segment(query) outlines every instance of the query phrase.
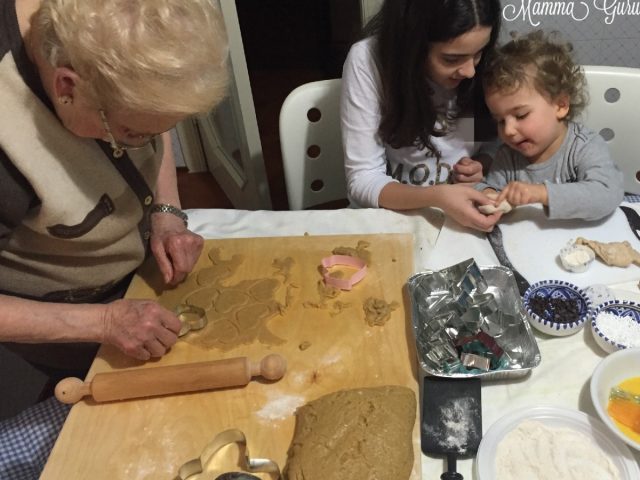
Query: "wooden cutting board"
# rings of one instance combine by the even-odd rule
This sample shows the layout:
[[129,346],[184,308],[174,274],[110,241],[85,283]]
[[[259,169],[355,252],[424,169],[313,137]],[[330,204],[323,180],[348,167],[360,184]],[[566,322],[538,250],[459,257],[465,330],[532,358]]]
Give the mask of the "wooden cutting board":
[[[277,278],[281,287],[275,293],[275,299],[288,306],[265,323],[269,333],[282,340],[280,344],[264,344],[257,341],[225,351],[198,345],[191,334],[184,337],[161,360],[141,364],[125,357],[113,348],[102,347],[88,375],[129,368],[143,368],[243,356],[258,360],[268,353],[279,353],[287,359],[288,370],[284,378],[274,383],[253,380],[246,387],[101,404],[82,401],[73,407],[41,477],[45,480],[67,478],[147,480],[173,479],[183,463],[198,456],[217,433],[230,428],[240,429],[247,437],[249,450],[253,457],[274,459],[283,469],[295,424],[294,411],[299,406],[321,396],[341,389],[391,384],[409,386],[418,395],[415,347],[411,330],[410,308],[403,287],[413,270],[413,236],[404,234],[348,236],[317,236],[208,240],[194,272],[185,283],[193,287],[197,273],[212,267],[208,252],[219,260],[219,268],[229,268],[224,284],[231,287],[247,280]],[[319,261],[337,247],[356,247],[359,241],[368,241],[371,258],[367,276],[349,292],[343,291],[336,299],[349,305],[338,313],[331,302],[326,309],[305,306],[305,302],[318,302]],[[134,280],[127,295],[131,298],[157,298],[170,309],[185,296],[184,285],[175,290],[160,292],[157,272],[148,266]],[[399,305],[384,326],[367,326],[362,304],[369,296]],[[413,436],[415,460],[411,479],[422,478],[418,414]],[[293,260],[287,279],[272,263],[287,257]]]

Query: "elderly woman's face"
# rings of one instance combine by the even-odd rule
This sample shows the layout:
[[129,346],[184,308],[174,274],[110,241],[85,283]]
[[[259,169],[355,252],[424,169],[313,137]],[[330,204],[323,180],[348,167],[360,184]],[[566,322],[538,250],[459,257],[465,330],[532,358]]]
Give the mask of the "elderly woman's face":
[[121,146],[137,147],[148,143],[150,139],[173,128],[178,122],[184,119],[185,115],[174,115],[136,112],[123,110],[100,110],[83,104],[80,98],[75,97],[73,104],[57,107],[58,114],[65,127],[74,134],[83,138],[92,138],[111,141],[110,135]]
[[43,62],[45,78],[50,81],[43,81],[50,97],[53,101],[57,115],[65,127],[78,137],[101,139],[122,147],[138,147],[147,143],[154,137],[169,130],[186,117],[185,115],[141,112],[119,108],[106,108],[101,109],[87,99],[83,81],[77,73],[69,67],[60,67],[52,68]]
[[116,111],[112,112],[100,111],[103,128],[103,138],[105,133],[112,135],[114,140],[121,145],[135,147],[143,145],[147,143],[154,137],[171,129],[180,121],[184,119],[184,116],[172,115],[164,115],[144,113],[139,113],[127,111]]

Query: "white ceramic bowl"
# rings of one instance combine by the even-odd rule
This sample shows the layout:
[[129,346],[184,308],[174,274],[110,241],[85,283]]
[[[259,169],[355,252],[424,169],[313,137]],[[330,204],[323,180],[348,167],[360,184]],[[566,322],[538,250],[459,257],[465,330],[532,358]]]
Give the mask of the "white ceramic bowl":
[[640,376],[640,348],[635,348],[617,351],[605,357],[598,365],[591,376],[590,387],[591,399],[600,418],[603,422],[613,433],[617,437],[628,445],[640,451],[640,443],[634,441],[622,433],[607,413],[607,407],[609,395],[611,388],[630,378]]
[[611,313],[620,316],[628,317],[637,323],[640,330],[640,305],[634,302],[626,301],[612,300],[601,304],[592,312],[591,319],[591,330],[596,343],[607,353],[610,353],[630,347],[622,339],[616,338],[599,325],[598,319],[598,315],[603,312]]
[[[530,285],[523,297],[524,307],[527,312],[530,323],[536,329],[544,333],[556,336],[566,336],[574,334],[581,330],[584,326],[588,316],[591,306],[591,301],[584,291],[576,286],[568,282],[556,280],[546,280]],[[549,299],[559,299],[572,300],[577,303],[579,314],[578,320],[573,322],[559,322],[553,321],[553,313],[547,309],[542,317],[533,312],[530,303],[532,298],[542,297]]]
[[[589,247],[584,245],[576,244],[571,241],[564,247],[560,251],[559,255],[563,268],[568,271],[576,273],[581,273],[586,271],[594,260],[595,258],[595,252]],[[580,258],[580,261],[576,261],[576,258]]]

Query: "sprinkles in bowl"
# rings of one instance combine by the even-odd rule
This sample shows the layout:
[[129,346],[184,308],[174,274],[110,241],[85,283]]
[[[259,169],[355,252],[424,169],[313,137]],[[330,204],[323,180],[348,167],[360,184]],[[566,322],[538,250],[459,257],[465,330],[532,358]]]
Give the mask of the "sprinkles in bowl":
[[599,346],[609,353],[620,349],[640,347],[640,305],[633,302],[613,300],[599,305],[593,313],[591,323],[593,335]]

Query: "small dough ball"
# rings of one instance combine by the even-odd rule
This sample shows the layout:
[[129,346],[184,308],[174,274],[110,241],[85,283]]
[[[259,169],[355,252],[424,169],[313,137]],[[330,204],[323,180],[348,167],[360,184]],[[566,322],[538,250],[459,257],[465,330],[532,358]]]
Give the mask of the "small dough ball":
[[478,206],[478,210],[484,214],[492,214],[500,210],[504,214],[510,212],[513,208],[511,204],[508,201],[504,200],[497,206],[491,205],[492,204],[486,205],[482,205]]

